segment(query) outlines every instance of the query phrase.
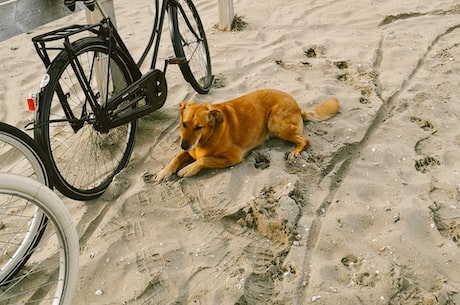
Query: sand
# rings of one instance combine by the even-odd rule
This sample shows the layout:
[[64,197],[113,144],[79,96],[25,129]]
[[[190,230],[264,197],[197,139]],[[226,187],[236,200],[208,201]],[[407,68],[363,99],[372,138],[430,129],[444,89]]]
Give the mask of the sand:
[[[248,25],[240,32],[219,32],[214,26],[217,21],[216,1],[196,0],[196,5],[205,24],[217,83],[208,95],[198,96],[184,80],[176,67],[170,67],[167,76],[169,91],[167,103],[162,109],[141,119],[135,149],[128,167],[120,173],[102,198],[89,202],[64,201],[74,217],[81,238],[80,281],[74,304],[379,304],[460,304],[460,42],[460,7],[455,0],[426,1],[366,0],[332,1],[300,0],[234,1],[235,11]],[[148,179],[166,165],[179,150],[178,131],[178,103],[186,98],[201,102],[221,102],[259,88],[274,88],[290,92],[305,110],[335,95],[341,102],[341,112],[329,121],[305,124],[304,134],[311,140],[311,147],[294,161],[285,161],[285,155],[293,145],[273,138],[248,155],[241,164],[223,170],[205,170],[194,177],[158,183]],[[31,37],[60,26],[85,20],[81,12],[0,43],[0,120],[22,127],[32,116],[26,109],[25,99],[28,93],[37,89],[44,70],[32,47]],[[115,1],[119,29],[134,54],[140,55],[150,30],[151,1]],[[161,56],[172,55],[169,37],[166,33]]]

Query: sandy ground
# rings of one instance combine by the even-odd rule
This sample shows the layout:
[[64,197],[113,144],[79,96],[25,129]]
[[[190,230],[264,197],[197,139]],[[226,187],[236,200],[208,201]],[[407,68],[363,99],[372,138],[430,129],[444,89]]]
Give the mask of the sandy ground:
[[[74,217],[81,238],[80,281],[74,304],[382,304],[460,304],[460,90],[460,5],[454,0],[425,1],[415,0],[334,0],[330,1],[300,0],[234,1],[235,12],[247,22],[246,28],[238,32],[220,32],[215,29],[217,10],[215,1],[196,0],[196,4],[205,25],[212,55],[216,86],[205,96],[196,95],[174,66],[167,71],[169,94],[165,107],[141,120],[135,149],[128,167],[120,173],[102,198],[86,203],[63,199]],[[255,150],[239,165],[224,170],[205,170],[195,177],[156,183],[144,178],[159,171],[179,151],[178,130],[178,103],[187,98],[202,102],[221,102],[259,88],[276,88],[291,93],[305,110],[335,95],[341,102],[341,112],[329,121],[305,124],[304,134],[311,140],[311,147],[295,161],[285,161],[285,155],[293,145],[274,138]],[[85,20],[82,12],[0,43],[0,120],[21,127],[33,117],[26,109],[25,99],[28,93],[37,89],[44,70],[29,38],[58,26]],[[150,31],[151,0],[115,1],[119,30],[136,57],[140,54]],[[161,57],[172,55],[169,37],[165,35]]]

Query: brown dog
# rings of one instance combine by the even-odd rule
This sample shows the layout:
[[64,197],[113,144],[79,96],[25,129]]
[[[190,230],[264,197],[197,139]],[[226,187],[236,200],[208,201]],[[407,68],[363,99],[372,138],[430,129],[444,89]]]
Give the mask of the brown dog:
[[[293,159],[308,147],[309,141],[303,134],[303,120],[318,121],[325,120],[338,113],[339,105],[337,99],[333,98],[325,102],[311,111],[306,112],[301,110],[296,101],[289,94],[276,90],[258,90],[230,101],[218,104],[196,104],[192,102],[182,102],[180,106],[181,120],[180,124],[181,152],[162,170],[156,175],[156,180],[160,181],[169,177],[179,169],[177,176],[188,177],[197,174],[202,168],[224,168],[240,163],[247,153],[264,142],[271,135],[295,143],[295,147],[289,154],[288,158]],[[187,163],[191,163],[181,169],[180,168]]]

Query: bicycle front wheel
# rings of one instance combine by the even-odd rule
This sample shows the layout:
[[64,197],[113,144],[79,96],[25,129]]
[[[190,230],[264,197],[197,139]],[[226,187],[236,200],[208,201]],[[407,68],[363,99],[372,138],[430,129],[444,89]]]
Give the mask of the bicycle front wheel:
[[0,122],[0,172],[5,172],[17,174],[37,180],[51,188],[52,188],[51,180],[48,174],[43,153],[41,149],[33,139],[25,133],[19,129],[6,123]]
[[[52,185],[44,161],[43,155],[40,149],[33,139],[16,127],[0,122],[0,172],[17,174],[34,179],[52,188]],[[47,219],[45,215],[38,207],[29,217],[24,216],[27,226],[25,227],[15,222],[11,223],[7,235],[0,233],[0,250],[2,257],[0,264],[0,284],[10,280],[27,261],[39,242],[47,223]],[[0,227],[10,218],[9,214],[2,212],[0,215]],[[15,206],[18,211],[26,207],[20,206]]]
[[[64,50],[59,53],[48,68],[49,83],[41,91],[35,135],[49,159],[56,188],[65,195],[76,200],[90,200],[102,195],[111,182],[113,178],[128,162],[133,148],[137,122],[133,121],[107,131],[102,130],[103,120],[88,102],[87,95],[89,90],[101,108],[106,100],[133,82],[136,68],[130,64],[127,56],[120,49],[113,46],[109,46],[109,42],[95,37],[87,37],[76,41],[72,45],[74,56],[70,57],[69,52]],[[84,77],[88,82],[88,88],[83,88],[78,79]]]
[[176,57],[181,58],[180,67],[182,73],[185,79],[198,93],[203,94],[208,93],[212,83],[211,60],[207,41],[204,29],[198,13],[194,5],[191,0],[177,0],[169,6],[170,26],[170,32],[173,46]]
[[72,299],[78,282],[79,250],[78,235],[71,216],[58,196],[50,189],[38,181],[18,175],[6,173],[0,173],[0,209],[6,216],[2,225],[1,234],[2,238],[7,238],[10,232],[9,228],[21,226],[27,229],[29,217],[34,214],[36,209],[41,210],[49,220],[44,233],[37,248],[33,252],[29,260],[15,276],[1,283],[0,298],[0,304],[51,304],[55,305],[72,304]]

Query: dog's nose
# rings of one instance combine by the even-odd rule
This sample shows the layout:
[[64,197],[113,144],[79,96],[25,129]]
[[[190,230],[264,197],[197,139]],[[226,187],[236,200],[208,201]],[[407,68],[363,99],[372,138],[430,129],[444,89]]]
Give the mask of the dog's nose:
[[186,141],[182,142],[181,143],[181,148],[186,151],[190,148],[190,146],[188,142]]

